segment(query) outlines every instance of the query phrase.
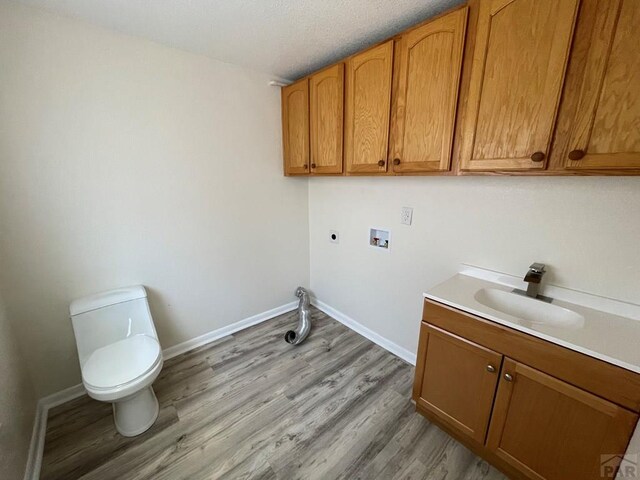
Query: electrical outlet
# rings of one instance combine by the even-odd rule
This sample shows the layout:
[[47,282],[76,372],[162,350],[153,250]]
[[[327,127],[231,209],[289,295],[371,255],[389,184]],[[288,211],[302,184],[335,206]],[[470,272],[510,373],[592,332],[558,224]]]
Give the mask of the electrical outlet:
[[401,212],[401,224],[407,225],[411,225],[412,223],[412,215],[413,209],[410,207],[402,207]]
[[330,233],[330,237],[329,238],[331,243],[339,244],[339,235],[338,231],[332,230],[330,230],[329,235]]

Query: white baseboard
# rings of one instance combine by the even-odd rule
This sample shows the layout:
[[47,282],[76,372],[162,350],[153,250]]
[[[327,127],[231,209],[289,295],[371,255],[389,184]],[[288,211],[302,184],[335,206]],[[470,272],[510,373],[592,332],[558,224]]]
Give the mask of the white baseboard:
[[35,480],[39,478],[43,453],[47,419],[47,410],[43,405],[41,399],[36,406],[36,413],[33,426],[26,467],[25,471],[24,480]]
[[85,392],[83,385],[79,384],[42,398],[38,402],[36,408],[36,412],[25,473],[24,480],[37,480],[40,476],[41,465],[44,447],[46,430],[48,413],[50,409],[74,399],[82,396]]
[[224,327],[209,332],[163,350],[163,359],[169,359],[234,333],[278,316],[293,310],[298,307],[298,302],[295,301],[239,321]]
[[[50,409],[86,394],[82,384],[78,384],[40,399],[37,405],[24,480],[38,480],[40,475],[48,415]],[[169,359],[244,329],[258,324],[293,310],[297,308],[299,302],[295,301],[247,318],[170,347],[163,350],[163,359]]]
[[63,390],[42,398],[39,403],[40,403],[48,410],[58,406],[69,401],[79,397],[85,394],[85,390],[82,384],[78,384]]
[[390,352],[409,363],[415,366],[416,362],[416,354],[398,345],[366,327],[353,319],[314,297],[311,302],[314,306],[339,322]]

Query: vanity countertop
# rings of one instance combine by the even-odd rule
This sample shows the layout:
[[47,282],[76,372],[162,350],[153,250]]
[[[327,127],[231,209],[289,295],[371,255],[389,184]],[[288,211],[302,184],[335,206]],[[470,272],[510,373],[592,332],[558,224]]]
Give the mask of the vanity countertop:
[[[526,289],[526,284],[518,277],[475,267],[464,265],[459,273],[424,293],[424,297],[495,322],[635,372],[640,374],[640,305],[633,304],[551,285],[544,285],[540,293],[553,298],[551,305],[565,309],[566,313],[580,318],[580,322],[570,325],[554,325],[529,321],[503,312],[490,307],[478,300],[482,298],[478,293],[490,291],[499,296],[509,297],[500,292],[517,295],[511,291],[515,288]],[[541,300],[529,299],[534,303]]]

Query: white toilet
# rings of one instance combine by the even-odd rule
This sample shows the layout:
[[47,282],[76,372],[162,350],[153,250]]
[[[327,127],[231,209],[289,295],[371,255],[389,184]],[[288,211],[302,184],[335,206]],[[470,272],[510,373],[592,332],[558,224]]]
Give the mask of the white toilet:
[[162,353],[148,304],[146,291],[143,286],[134,286],[101,293],[75,300],[70,305],[70,313],[77,345],[84,386],[89,396],[99,401],[112,402],[115,426],[119,433],[128,437],[139,435],[149,429],[157,419],[159,408],[157,399],[151,385],[160,373],[163,363]]

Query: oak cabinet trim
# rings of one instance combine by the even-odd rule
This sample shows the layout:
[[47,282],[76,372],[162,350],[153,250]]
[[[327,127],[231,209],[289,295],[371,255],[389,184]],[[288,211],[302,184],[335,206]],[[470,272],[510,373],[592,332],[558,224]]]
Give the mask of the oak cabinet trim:
[[[568,151],[579,150],[587,151],[589,138],[595,117],[598,101],[604,82],[604,78],[611,51],[611,47],[622,3],[621,0],[610,0],[612,5],[607,9],[606,14],[598,16],[591,35],[584,75],[582,81],[578,103],[573,120],[573,127],[569,134],[569,146]],[[566,166],[571,167],[578,167],[585,162],[569,160],[567,154]],[[600,36],[607,37],[606,41],[599,41]]]
[[501,379],[497,389],[494,404],[493,414],[487,435],[486,447],[504,462],[525,473],[526,477],[535,480],[546,480],[527,466],[506,452],[500,449],[500,441],[504,428],[513,389],[513,381],[509,382],[502,380],[503,375],[508,372],[512,375],[517,375],[516,370],[517,362],[509,358],[505,358],[500,373]]
[[[422,323],[420,335],[424,345],[416,363],[421,365],[420,372],[416,371],[413,397],[417,404],[430,411],[442,420],[480,444],[484,443],[488,428],[502,361],[502,354],[434,326]],[[439,404],[448,402],[442,395],[443,374],[447,374],[444,380],[451,389],[459,388],[462,383],[467,390],[471,384],[474,391],[473,398],[464,398],[468,403],[461,410],[460,405],[448,410]],[[445,350],[455,349],[459,354],[458,359],[465,358],[467,365],[472,365],[473,376],[463,377],[467,371],[443,361],[430,360],[430,354],[439,355],[438,360],[446,359],[447,354],[441,349],[444,345],[448,346]],[[424,386],[428,376],[435,384]],[[486,370],[489,365],[493,367],[493,371]]]
[[[601,413],[610,419],[603,437],[592,437],[576,438],[576,441],[587,441],[592,445],[599,441],[600,446],[606,446],[616,451],[599,452],[603,454],[623,453],[638,419],[638,415],[608,401],[510,358],[505,358],[498,387],[486,444],[487,448],[506,463],[523,472],[529,478],[534,479],[545,480],[545,478],[525,463],[525,459],[520,459],[502,447],[502,440],[508,422],[519,422],[520,416],[513,417],[509,415],[511,406],[514,400],[513,393],[522,379],[527,378],[531,384],[542,386],[544,392],[550,392],[575,401],[585,406],[589,411],[582,410],[580,414],[590,416],[591,411]],[[591,468],[585,467],[592,472],[599,470],[599,458],[584,459]],[[527,429],[529,435],[541,434]],[[535,444],[542,442],[545,438],[540,438]],[[506,375],[510,375],[511,380],[505,380]],[[530,397],[526,396],[525,401],[530,401]],[[620,443],[624,439],[624,446]],[[555,441],[551,437],[549,441]],[[581,460],[580,464],[585,465]]]
[[[281,89],[282,117],[283,158],[284,166],[284,171],[286,176],[295,175],[309,175],[309,169],[309,86],[308,79],[305,78]],[[302,162],[302,166],[292,166],[292,160],[293,153],[291,148],[290,127],[289,123],[291,114],[289,103],[288,103],[290,96],[302,91],[303,97],[302,125],[300,127],[304,138],[303,143]]]
[[[343,169],[331,167],[331,173],[318,169],[313,173],[299,169],[299,165],[292,170],[287,168],[287,152],[285,124],[285,107],[283,102],[283,159],[285,175],[428,175],[447,176],[451,175],[470,176],[502,175],[513,176],[623,176],[640,175],[640,154],[636,155],[635,146],[630,153],[623,151],[590,155],[588,151],[582,159],[574,161],[567,158],[570,151],[583,149],[571,139],[572,131],[580,131],[578,124],[590,126],[592,119],[580,115],[577,110],[589,104],[585,95],[602,85],[603,59],[597,57],[597,51],[605,51],[609,56],[617,26],[610,23],[627,17],[628,10],[621,11],[624,0],[572,0],[580,3],[573,20],[573,25],[561,80],[561,91],[558,95],[549,137],[546,147],[540,149],[547,157],[538,163],[526,159],[519,164],[507,166],[499,159],[491,164],[491,160],[474,168],[467,168],[464,156],[470,130],[475,133],[473,123],[478,120],[471,115],[471,94],[474,86],[469,83],[478,63],[475,52],[482,40],[478,32],[481,26],[480,12],[482,5],[488,2],[490,11],[495,12],[518,0],[469,0],[468,4],[451,9],[435,17],[429,18],[399,34],[375,45],[365,52],[393,42],[391,104],[386,156],[383,166],[364,166],[362,172],[359,166],[348,171],[347,103],[343,101]],[[433,23],[460,10],[468,11],[463,46],[462,73],[459,77],[459,88],[454,123],[453,145],[449,170],[443,170],[437,161],[415,168],[401,161],[399,166],[393,166],[394,159],[403,160],[396,152],[400,139],[396,123],[397,109],[403,107],[398,101],[398,87],[402,83],[399,71],[402,43],[411,32]],[[308,166],[311,162],[311,128],[308,128]],[[364,53],[360,52],[345,59],[345,63]],[[299,81],[310,81],[313,73]],[[344,92],[348,90],[345,71]],[[589,62],[596,64],[596,69],[591,68]],[[632,143],[636,137],[630,132]],[[616,65],[625,65],[618,60]],[[634,95],[630,100],[636,102]],[[610,34],[607,38],[607,27]]]
[[[609,0],[605,2],[598,2],[597,16],[593,27],[578,98],[577,106],[569,134],[568,145],[564,158],[564,166],[569,169],[640,169],[640,151],[636,152],[614,151],[603,153],[591,153],[589,149],[599,107],[605,85],[615,44],[621,21],[628,20],[626,16],[622,18],[622,11],[626,5],[626,0]],[[577,152],[577,158],[570,158],[569,153]],[[639,8],[634,3],[633,8]],[[637,55],[637,51],[630,54]]]
[[[468,13],[469,8],[465,6],[448,13],[418,27],[403,33],[396,41],[395,46],[393,87],[389,153],[388,158],[392,164],[391,168],[395,174],[428,173],[448,172],[451,168],[454,134],[457,110]],[[407,121],[410,63],[411,50],[418,44],[434,36],[442,33],[451,34],[451,54],[449,60],[450,71],[445,73],[448,79],[448,102],[437,115],[440,122],[443,136],[438,159],[430,160],[406,159],[407,137]]]
[[[310,138],[311,142],[310,157],[311,174],[342,174],[343,168],[344,103],[344,63],[337,63],[314,74],[309,78],[310,128]],[[337,86],[335,99],[328,99],[334,101],[337,110],[335,114],[335,136],[331,138],[335,143],[335,150],[332,154],[334,163],[329,165],[318,165],[320,155],[321,141],[319,137],[319,131],[327,120],[322,121],[318,118],[321,113],[321,107],[318,96],[319,87],[325,82],[335,81]]]
[[[467,171],[482,170],[487,171],[544,170],[547,166],[551,143],[560,102],[568,60],[570,54],[573,34],[577,18],[580,0],[564,0],[558,3],[563,13],[559,18],[571,21],[571,25],[559,34],[550,47],[549,56],[550,61],[545,71],[544,96],[549,97],[543,109],[545,114],[540,116],[536,124],[536,129],[533,134],[533,146],[527,156],[515,158],[497,158],[475,159],[474,152],[477,145],[477,132],[485,83],[486,63],[489,53],[492,17],[517,1],[533,1],[531,0],[513,0],[500,2],[487,0],[472,2],[478,9],[472,58],[469,64],[471,69],[468,86],[464,125],[461,132],[460,169]],[[536,153],[544,154],[543,161],[534,161],[531,157]]]
[[[388,152],[393,66],[394,41],[390,40],[351,57],[346,62],[345,109],[345,138],[344,142],[345,156],[345,171],[346,175],[355,174],[386,174],[389,169]],[[370,163],[356,163],[356,143],[355,139],[357,118],[356,105],[356,82],[358,70],[371,61],[382,61],[383,93],[377,98],[382,107],[383,116],[380,120],[380,132],[369,132],[374,143],[379,141],[380,149]],[[382,166],[378,162],[383,162]]]

